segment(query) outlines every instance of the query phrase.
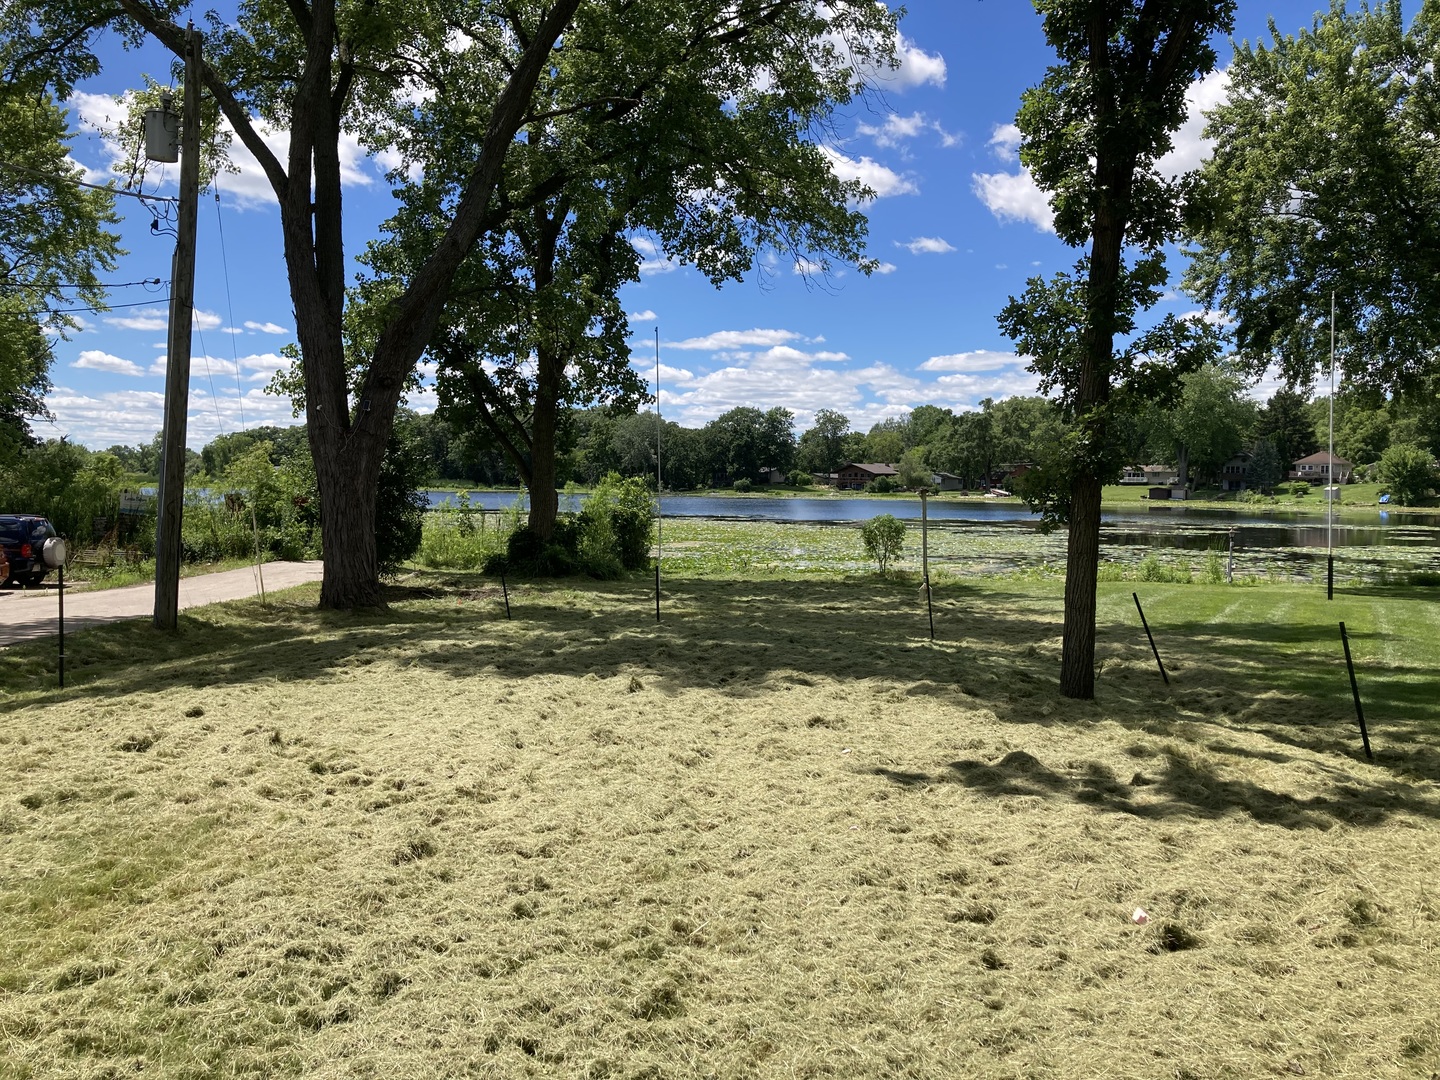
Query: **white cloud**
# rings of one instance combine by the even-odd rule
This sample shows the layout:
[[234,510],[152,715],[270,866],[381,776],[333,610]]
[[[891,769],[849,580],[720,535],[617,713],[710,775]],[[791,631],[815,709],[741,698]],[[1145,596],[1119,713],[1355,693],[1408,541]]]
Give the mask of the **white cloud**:
[[105,317],[103,321],[108,325],[121,329],[147,331],[165,330],[168,326],[168,317],[163,315],[140,315],[138,316],[113,316]]
[[745,331],[728,330],[715,332],[706,336],[665,343],[665,348],[687,350],[723,351],[753,347],[769,347],[797,340],[804,340],[803,335],[787,330],[758,328]]
[[657,313],[650,309],[646,309],[638,312],[632,312],[627,314],[627,319],[632,322],[652,322],[658,319]]
[[245,329],[258,333],[277,335],[284,335],[292,333],[288,328],[272,322],[259,322],[247,320],[243,324]]
[[[123,391],[94,395],[59,386],[45,400],[56,420],[51,425],[35,425],[41,434],[67,437],[95,450],[118,444],[148,443],[163,424],[164,395],[157,391]],[[284,427],[300,422],[291,417],[290,401],[265,394],[257,386],[238,396],[233,385],[227,389],[217,385],[215,397],[211,397],[207,386],[192,386],[187,421],[187,445],[196,451],[220,434],[266,424]]]
[[972,174],[972,191],[997,219],[1003,222],[1014,221],[1027,221],[1043,232],[1054,232],[1054,214],[1047,195],[1040,189],[1027,169],[1023,169],[1017,174],[1002,173]]
[[874,194],[875,198],[918,193],[919,189],[914,182],[868,156],[862,156],[857,160],[833,148],[821,145],[817,148],[829,162],[832,170],[841,181],[857,180]]
[[1180,129],[1173,135],[1173,149],[1156,164],[1162,174],[1173,178],[1197,168],[1210,156],[1212,144],[1202,136],[1207,121],[1204,112],[1213,109],[1223,102],[1228,94],[1230,82],[1229,69],[1215,71],[1192,83],[1186,92],[1187,119]]
[[77,368],[101,371],[133,377],[140,377],[144,375],[144,370],[133,362],[99,350],[87,350],[80,353],[79,358],[70,365]]
[[1018,162],[1018,149],[1022,139],[1022,135],[1017,125],[1012,124],[996,125],[987,144],[991,147],[996,157],[1003,161],[1010,162]]
[[823,275],[826,271],[826,266],[823,262],[801,258],[794,263],[793,274],[807,276],[814,276]]
[[882,275],[887,275],[893,273],[898,269],[896,264],[888,262],[880,262],[874,269],[874,273]]
[[[103,319],[106,324],[119,329],[150,332],[167,329],[169,324],[168,315],[153,314],[129,316],[108,316]],[[192,328],[201,332],[222,327],[223,321],[218,314],[201,309],[195,309],[192,318]]]
[[1028,361],[1014,353],[988,350],[977,350],[931,357],[919,366],[921,371],[962,372],[969,373],[994,371]]
[[928,53],[902,34],[897,51],[900,67],[890,75],[900,89],[930,84],[943,88],[946,81],[947,69],[944,57],[937,53]]
[[918,237],[907,243],[896,241],[896,246],[904,247],[913,254],[939,254],[950,253],[958,250],[942,238],[934,237]]
[[643,236],[631,237],[630,242],[642,259],[639,269],[642,276],[673,272],[678,269],[680,264],[668,258],[660,247],[651,238]]
[[927,131],[933,131],[938,134],[942,145],[949,148],[962,142],[960,136],[947,132],[938,122],[929,120],[923,112],[918,111],[907,117],[894,113],[887,115],[883,123],[878,126],[863,122],[857,123],[857,133],[870,138],[879,146],[889,148],[902,147],[906,141],[913,139]]

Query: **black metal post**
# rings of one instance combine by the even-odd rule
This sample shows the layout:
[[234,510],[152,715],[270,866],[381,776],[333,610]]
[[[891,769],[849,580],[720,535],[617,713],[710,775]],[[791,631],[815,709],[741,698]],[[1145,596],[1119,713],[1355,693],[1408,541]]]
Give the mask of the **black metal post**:
[[507,619],[511,619],[511,613],[510,604],[508,596],[508,585],[506,581],[506,577],[503,569],[501,574],[502,580],[502,589]]
[[926,579],[924,586],[927,604],[927,613],[929,618],[930,640],[934,640],[935,636],[934,627],[932,598],[931,593],[932,592],[929,580]]
[[1145,631],[1164,682],[1168,686],[1168,675],[1165,670],[1146,619],[1138,597],[1138,593],[1132,592],[1132,596],[1142,621],[1142,625]]
[[1327,557],[1327,600],[1333,600],[1334,577],[1334,560],[1332,554]]
[[59,612],[58,626],[59,634],[59,653],[58,664],[59,688],[64,689],[65,651],[64,624],[64,566],[62,565],[58,568]]
[[1339,624],[1353,698],[1362,738],[1363,745],[1367,759],[1373,761],[1373,755],[1368,737],[1368,732],[1360,697],[1344,622],[1342,620]]
[[657,557],[655,568],[655,615],[657,624],[661,621],[661,575],[659,561]]

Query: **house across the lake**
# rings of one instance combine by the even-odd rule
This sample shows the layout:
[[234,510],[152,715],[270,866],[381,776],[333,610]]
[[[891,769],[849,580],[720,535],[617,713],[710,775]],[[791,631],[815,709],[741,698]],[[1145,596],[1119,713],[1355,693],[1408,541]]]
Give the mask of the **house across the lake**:
[[1253,455],[1243,451],[1234,456],[1221,467],[1221,487],[1223,491],[1240,491],[1245,489],[1249,464]]
[[836,473],[836,485],[839,490],[863,490],[865,485],[881,477],[895,477],[898,471],[891,465],[880,463],[847,463]]
[[1121,485],[1152,486],[1171,486],[1178,483],[1178,471],[1170,466],[1158,464],[1130,465],[1124,467],[1120,481]]
[[1337,456],[1333,456],[1327,451],[1321,451],[1295,461],[1288,475],[1288,479],[1328,485],[1334,483],[1343,484],[1351,482],[1353,474],[1353,464]]
[[935,490],[944,492],[962,490],[963,486],[962,478],[955,474],[936,470],[933,474],[933,484]]

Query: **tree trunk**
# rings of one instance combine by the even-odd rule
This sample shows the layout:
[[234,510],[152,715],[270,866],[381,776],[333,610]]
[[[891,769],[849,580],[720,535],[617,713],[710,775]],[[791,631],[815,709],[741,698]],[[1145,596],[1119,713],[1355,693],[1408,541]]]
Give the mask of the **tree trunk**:
[[558,512],[555,452],[559,405],[561,363],[550,349],[537,350],[537,369],[536,391],[533,405],[531,439],[530,528],[548,541],[553,534]]
[[1188,487],[1189,475],[1188,459],[1189,455],[1188,445],[1181,441],[1177,446],[1177,463],[1178,483],[1180,487],[1184,488]]
[[1062,650],[1061,692],[1068,697],[1090,700],[1094,695],[1094,668],[1096,596],[1098,570],[1101,482],[1096,476],[1078,476],[1072,484],[1064,601],[1065,615]]
[[321,608],[344,609],[381,606],[376,537],[377,506],[376,495],[381,453],[365,454],[341,451],[314,454],[320,505],[322,552],[324,571],[320,603]]

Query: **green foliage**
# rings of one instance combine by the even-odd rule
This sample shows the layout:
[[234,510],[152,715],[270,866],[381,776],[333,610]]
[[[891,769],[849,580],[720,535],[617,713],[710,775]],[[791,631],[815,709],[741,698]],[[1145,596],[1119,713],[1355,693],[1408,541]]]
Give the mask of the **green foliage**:
[[120,491],[129,483],[120,463],[111,454],[94,452],[62,440],[51,440],[26,450],[13,462],[0,489],[0,513],[36,514],[48,518],[59,533],[73,544],[83,546],[92,541],[96,519],[105,519],[113,528],[118,515]]
[[927,463],[925,451],[922,447],[916,447],[903,452],[898,463],[896,479],[900,487],[913,490],[933,488],[934,472]]
[[614,553],[625,570],[641,569],[646,565],[653,540],[656,514],[656,500],[646,483],[638,478],[623,479],[612,472],[596,487],[582,509],[580,517],[587,521],[604,522],[609,535],[613,537]]
[[1283,478],[1288,467],[1282,460],[1273,441],[1268,438],[1261,438],[1256,443],[1246,474],[1247,485],[1257,493],[1267,493],[1273,490]]
[[1425,499],[1438,482],[1435,459],[1426,449],[1409,444],[1396,444],[1389,447],[1381,457],[1379,464],[1379,480],[1388,486],[1392,499],[1405,506],[1417,505]]
[[1153,453],[1146,456],[1163,460],[1177,460],[1183,463],[1181,483],[1189,483],[1192,474],[1206,481],[1215,479],[1223,465],[1242,448],[1256,418],[1256,406],[1246,395],[1246,381],[1236,372],[1219,363],[1209,363],[1181,377],[1182,390],[1178,399],[1171,408],[1151,408],[1146,419]]
[[388,441],[379,476],[376,524],[377,562],[381,575],[395,575],[403,562],[413,557],[421,546],[424,514],[429,502],[422,489],[432,477],[431,464],[421,440],[407,424],[397,422]]
[[1296,498],[1303,498],[1311,491],[1311,484],[1307,481],[1294,481],[1289,484],[1289,493]]
[[796,469],[791,471],[788,477],[789,482],[792,486],[799,487],[808,487],[812,485],[813,481],[812,474],[802,469]]
[[876,562],[881,573],[887,572],[889,565],[900,558],[906,531],[905,525],[892,515],[886,514],[875,517],[865,523],[861,531],[862,541],[867,555]]
[[0,178],[0,340],[0,467],[14,460],[21,447],[31,443],[28,421],[48,416],[44,403],[53,351],[45,330],[62,334],[77,327],[73,316],[58,309],[80,304],[104,308],[107,295],[96,274],[113,269],[122,252],[112,226],[118,222],[112,194],[73,184],[84,171],[70,159],[66,112],[36,81],[36,71],[17,59],[20,41],[4,33],[0,38],[0,69],[9,74],[0,84]]
[[502,569],[527,576],[552,577],[581,573],[605,580],[646,566],[653,538],[656,509],[655,497],[641,478],[625,479],[611,472],[596,487],[578,514],[558,518],[552,535],[548,540],[527,526],[512,528],[507,539],[504,554],[487,557],[484,566],[487,573],[498,573]]
[[866,483],[864,489],[867,493],[884,494],[892,493],[898,490],[899,486],[895,480],[888,476],[878,476],[873,480]]
[[1376,387],[1403,387],[1434,372],[1434,351],[1440,337],[1440,158],[1434,145],[1440,128],[1440,85],[1434,71],[1440,51],[1440,19],[1431,0],[1407,26],[1399,0],[1383,0],[1355,11],[1336,1],[1315,17],[1313,28],[1290,35],[1271,25],[1271,41],[1239,43],[1231,66],[1228,99],[1208,114],[1215,147],[1201,174],[1206,212],[1191,223],[1198,248],[1186,278],[1186,288],[1209,306],[1231,314],[1237,352],[1258,371],[1278,361],[1292,382],[1309,383],[1317,357],[1329,355],[1332,299],[1346,380]]
[[738,493],[748,493],[752,491],[753,485],[750,479],[743,477],[734,481],[731,488]]

